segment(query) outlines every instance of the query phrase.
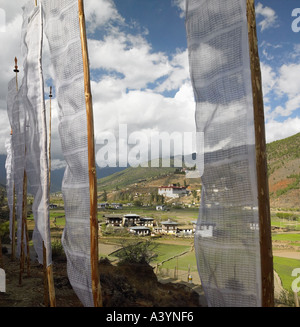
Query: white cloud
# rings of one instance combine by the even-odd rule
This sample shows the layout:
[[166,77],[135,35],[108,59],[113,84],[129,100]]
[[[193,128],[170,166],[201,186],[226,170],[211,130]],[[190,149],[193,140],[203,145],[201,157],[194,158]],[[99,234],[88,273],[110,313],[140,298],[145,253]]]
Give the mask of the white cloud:
[[189,79],[190,78],[189,69],[188,53],[187,49],[184,51],[180,51],[176,53],[170,62],[171,69],[166,80],[159,85],[155,90],[159,92],[174,90],[178,89],[183,83],[185,81]]
[[264,8],[263,5],[260,3],[258,3],[255,9],[256,9],[256,13],[257,17],[263,16],[262,17],[264,18],[258,24],[258,26],[260,26],[262,32],[267,29],[273,27],[278,27],[277,20],[278,18],[275,11],[271,8],[266,6]]
[[279,78],[278,82],[276,86],[276,90],[279,95],[286,94],[290,97],[297,96],[300,92],[300,77],[299,73],[300,69],[300,64],[296,64],[292,63],[293,64],[285,64],[280,67],[279,72]]
[[150,83],[154,83],[157,79],[166,75],[169,73],[171,68],[168,62],[168,58],[164,53],[151,51],[151,47],[141,35],[134,35],[126,34],[120,31],[116,30],[107,36],[106,36],[104,40],[89,40],[89,48],[91,69],[104,69],[110,72],[121,74],[126,88],[134,89],[145,88]]
[[184,18],[185,14],[186,2],[186,0],[173,0],[172,3],[173,5],[178,7],[180,11],[180,17],[183,18]]
[[266,139],[267,143],[268,143],[288,137],[300,132],[300,117],[295,117],[297,118],[289,118],[281,122],[273,120],[268,121],[266,124]]
[[119,23],[124,23],[124,19],[120,15],[117,10],[113,1],[111,0],[90,0],[85,2],[85,14],[87,25],[87,31],[93,34],[96,30],[98,28],[112,22]]
[[52,159],[51,162],[51,170],[55,170],[63,168],[67,167],[66,166],[66,162],[64,160],[56,159]]
[[270,65],[264,64],[266,63],[261,62],[261,69],[262,79],[262,83],[264,98],[265,102],[268,102],[268,98],[269,94],[273,89],[276,84],[277,80],[277,76]]

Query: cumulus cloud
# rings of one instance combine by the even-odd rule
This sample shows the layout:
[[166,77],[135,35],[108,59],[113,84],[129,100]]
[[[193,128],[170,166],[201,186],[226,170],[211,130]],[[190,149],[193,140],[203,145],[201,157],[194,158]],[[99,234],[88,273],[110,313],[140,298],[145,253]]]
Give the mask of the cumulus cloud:
[[124,19],[118,12],[113,1],[111,0],[90,0],[85,2],[85,14],[87,26],[87,32],[93,33],[100,27],[108,24],[109,23],[117,23],[122,24],[124,23]]
[[119,31],[108,35],[102,40],[98,40],[94,39],[89,41],[89,48],[91,69],[103,69],[109,72],[121,75],[127,88],[135,88],[133,89],[146,88],[148,83],[153,83],[159,78],[166,75],[170,72],[170,68],[167,57],[164,53],[151,51],[151,47],[141,35],[134,35],[126,34],[123,32]]
[[285,64],[280,67],[279,72],[279,79],[276,88],[277,93],[280,95],[286,94],[290,97],[297,96],[300,92],[300,79],[299,74],[300,64],[296,64],[293,63],[289,64]]
[[266,6],[265,7],[259,2],[256,7],[256,13],[257,17],[263,16],[261,17],[263,18],[258,24],[258,26],[260,26],[262,32],[267,29],[273,27],[278,27],[278,22],[277,24],[278,18],[275,11],[271,8]]
[[178,7],[180,11],[180,17],[183,18],[185,14],[186,0],[173,0],[172,3],[173,5]]
[[[126,124],[130,133],[141,131],[149,136],[153,132],[188,132],[195,131],[195,108],[193,90],[190,82],[188,56],[187,49],[174,49],[173,53],[154,51],[141,26],[135,26],[131,21],[129,29],[126,20],[121,16],[112,0],[88,0],[85,5],[85,11],[89,36],[88,40],[92,81],[91,80],[94,108],[94,121],[96,138],[103,133],[110,131],[117,135],[120,124]],[[267,140],[273,140],[288,136],[299,131],[299,118],[288,118],[289,114],[294,113],[300,105],[298,75],[300,65],[286,64],[277,70],[262,62],[263,87],[266,106],[265,110],[267,115]],[[6,33],[0,33],[0,43],[6,45],[2,50],[0,66],[2,74],[0,76],[0,136],[3,141],[10,131],[6,111],[6,90],[9,79],[13,77],[13,58],[19,55],[20,35],[22,19],[22,12],[21,7],[27,0],[19,0],[18,6],[13,1],[0,0],[0,6],[6,10],[7,16]],[[53,169],[61,167],[65,163],[61,160],[60,139],[58,133],[58,125],[57,102],[53,99],[52,135]],[[257,13],[260,20],[259,25],[262,31],[268,28],[277,26],[277,14],[270,8],[258,3],[257,8]],[[51,66],[48,61],[47,43],[45,43],[44,71],[46,81],[52,77]],[[204,55],[203,60],[207,60],[212,53],[216,56],[222,56],[217,49],[206,47],[198,50]],[[184,16],[185,0],[173,0],[172,4],[178,7],[180,15]],[[281,99],[286,97],[281,106],[272,107],[272,98],[274,94]],[[4,141],[0,145],[0,152],[5,154]],[[285,117],[282,123],[276,121],[277,117]],[[299,55],[299,48],[295,45],[295,56]]]
[[266,139],[267,143],[268,143],[288,137],[300,132],[300,117],[295,117],[297,118],[289,118],[283,121],[281,121],[271,120],[266,123]]

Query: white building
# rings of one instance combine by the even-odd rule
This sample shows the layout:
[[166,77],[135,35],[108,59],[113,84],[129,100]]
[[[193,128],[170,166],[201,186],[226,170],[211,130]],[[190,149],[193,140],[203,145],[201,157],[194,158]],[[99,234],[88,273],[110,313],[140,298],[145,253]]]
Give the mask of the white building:
[[129,231],[135,235],[141,236],[145,236],[150,235],[151,231],[149,230],[151,229],[144,226],[131,226],[133,227],[129,227]]
[[180,196],[186,195],[187,194],[187,190],[186,187],[182,187],[176,186],[174,184],[172,185],[158,187],[158,194],[167,197],[173,198],[177,198]]
[[140,219],[140,216],[136,214],[125,214],[123,217],[123,226],[135,226],[139,223]]
[[167,209],[168,208],[164,205],[157,205],[156,208],[157,211],[166,211]]
[[169,219],[166,221],[161,222],[162,228],[162,232],[163,234],[167,234],[176,235],[177,231],[177,229],[178,223],[174,222]]
[[147,218],[141,217],[139,222],[140,226],[151,227],[153,227],[154,223],[154,218]]

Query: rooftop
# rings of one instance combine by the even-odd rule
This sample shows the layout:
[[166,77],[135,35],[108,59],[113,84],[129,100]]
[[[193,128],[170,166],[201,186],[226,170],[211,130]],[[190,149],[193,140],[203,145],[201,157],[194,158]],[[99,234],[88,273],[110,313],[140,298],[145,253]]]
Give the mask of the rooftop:
[[167,221],[164,221],[160,223],[163,225],[169,225],[167,224],[172,225],[177,225],[179,224],[175,222],[170,220],[169,218]]

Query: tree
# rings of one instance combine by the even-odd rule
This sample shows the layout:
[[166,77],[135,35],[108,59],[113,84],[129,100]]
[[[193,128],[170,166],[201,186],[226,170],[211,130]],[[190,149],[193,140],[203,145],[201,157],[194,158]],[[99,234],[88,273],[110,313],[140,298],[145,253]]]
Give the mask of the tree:
[[103,195],[103,201],[106,202],[107,200],[107,194],[106,190],[104,190]]
[[197,196],[197,192],[198,191],[194,190],[191,192],[194,198],[198,197]]
[[157,247],[157,243],[155,243],[151,240],[140,241],[126,241],[122,240],[122,248],[115,254],[119,259],[119,265],[126,264],[149,264],[152,260],[158,256],[153,250]]

